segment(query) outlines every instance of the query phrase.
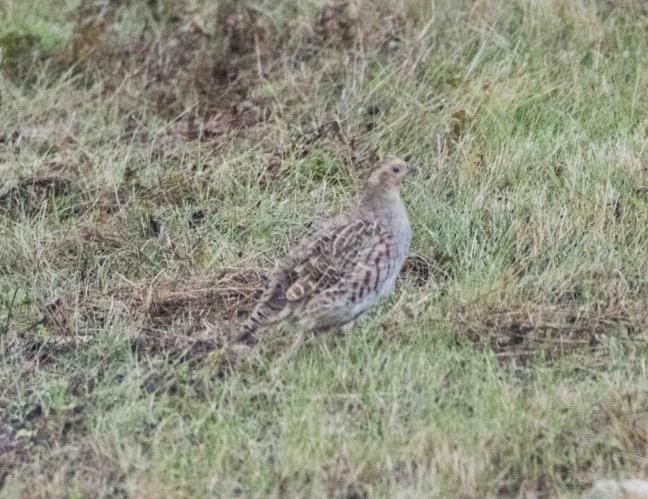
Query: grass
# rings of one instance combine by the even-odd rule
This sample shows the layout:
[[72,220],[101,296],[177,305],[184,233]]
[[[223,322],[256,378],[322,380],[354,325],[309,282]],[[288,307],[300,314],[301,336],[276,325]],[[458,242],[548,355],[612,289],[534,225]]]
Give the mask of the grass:
[[[0,497],[334,496],[339,497],[576,497],[597,478],[645,477],[648,473],[648,317],[646,307],[648,259],[647,42],[648,13],[641,1],[324,1],[177,2],[5,0],[0,10],[0,148]],[[248,313],[272,264],[313,220],[353,205],[362,178],[377,158],[390,154],[414,157],[422,174],[403,191],[414,229],[413,254],[395,292],[347,336],[310,339],[294,350],[290,331],[273,330],[252,353],[232,352],[229,339],[236,323]]]

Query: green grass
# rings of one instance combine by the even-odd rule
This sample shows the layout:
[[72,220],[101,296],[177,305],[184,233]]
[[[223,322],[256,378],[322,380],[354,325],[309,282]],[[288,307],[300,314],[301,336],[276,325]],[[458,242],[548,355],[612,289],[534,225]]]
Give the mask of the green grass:
[[[644,477],[648,474],[648,319],[646,297],[648,290],[648,72],[648,13],[640,1],[469,1],[291,2],[280,0],[229,2],[91,2],[5,0],[0,11],[0,237],[0,497],[230,497],[235,496],[432,497],[576,497],[597,478]],[[406,273],[394,293],[346,335],[310,339],[293,349],[294,333],[275,329],[251,352],[232,351],[229,340],[236,319],[248,314],[261,278],[310,222],[353,205],[361,181],[377,158],[391,154],[413,157],[422,173],[403,192],[414,230],[413,252],[424,262]]]

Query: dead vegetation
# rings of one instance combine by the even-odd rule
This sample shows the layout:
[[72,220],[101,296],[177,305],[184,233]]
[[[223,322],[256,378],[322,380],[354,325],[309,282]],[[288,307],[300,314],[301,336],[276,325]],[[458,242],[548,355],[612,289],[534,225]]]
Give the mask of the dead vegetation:
[[224,270],[215,275],[175,281],[155,281],[139,285],[132,292],[132,302],[137,311],[143,314],[155,324],[167,324],[179,316],[194,316],[211,320],[226,321],[236,320],[251,312],[263,289],[265,275],[255,270]]
[[5,214],[24,213],[29,216],[36,213],[49,201],[56,197],[73,193],[75,187],[69,172],[63,164],[55,164],[45,165],[39,170],[35,171],[28,175],[20,177],[13,181],[5,180],[0,182],[0,212]]

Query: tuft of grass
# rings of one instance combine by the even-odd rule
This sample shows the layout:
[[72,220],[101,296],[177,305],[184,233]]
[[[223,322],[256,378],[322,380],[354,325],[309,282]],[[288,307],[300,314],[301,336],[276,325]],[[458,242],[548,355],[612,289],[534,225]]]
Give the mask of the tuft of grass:
[[[648,216],[646,57],[648,13],[640,1],[359,1],[89,2],[7,0],[0,7],[0,389],[0,497],[97,496],[574,497],[598,478],[633,477],[648,474],[647,278]],[[389,154],[412,157],[422,174],[403,190],[414,231],[413,252],[393,294],[346,336],[298,339],[293,331],[274,330],[250,353],[237,352],[230,343],[237,322],[248,313],[273,264],[312,222],[351,206],[372,163]]]

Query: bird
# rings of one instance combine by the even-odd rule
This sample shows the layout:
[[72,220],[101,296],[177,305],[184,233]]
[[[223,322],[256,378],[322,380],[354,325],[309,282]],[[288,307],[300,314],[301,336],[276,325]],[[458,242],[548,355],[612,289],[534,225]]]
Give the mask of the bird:
[[416,169],[413,165],[398,158],[392,157],[378,164],[368,177],[360,203],[355,209],[337,216],[311,228],[300,242],[276,265],[265,290],[249,317],[241,326],[237,341],[250,346],[255,344],[263,332],[283,322],[297,330],[319,333],[335,329],[348,331],[356,319],[391,291],[410,248],[412,231],[407,212],[399,191],[403,180]]

